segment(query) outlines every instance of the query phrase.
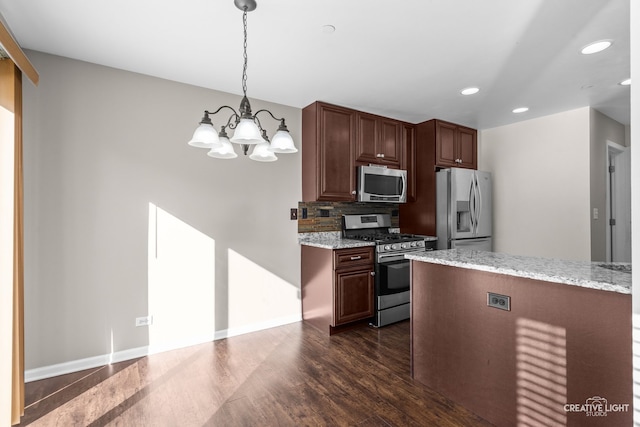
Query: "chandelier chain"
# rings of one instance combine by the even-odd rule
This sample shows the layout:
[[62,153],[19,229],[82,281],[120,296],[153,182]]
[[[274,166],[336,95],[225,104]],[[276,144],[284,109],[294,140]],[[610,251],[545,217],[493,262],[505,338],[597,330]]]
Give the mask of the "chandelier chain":
[[244,43],[243,47],[244,51],[243,55],[244,63],[243,67],[242,84],[243,93],[246,98],[247,86],[246,82],[247,80],[247,61],[248,63],[247,56],[247,8],[245,5],[243,13]]

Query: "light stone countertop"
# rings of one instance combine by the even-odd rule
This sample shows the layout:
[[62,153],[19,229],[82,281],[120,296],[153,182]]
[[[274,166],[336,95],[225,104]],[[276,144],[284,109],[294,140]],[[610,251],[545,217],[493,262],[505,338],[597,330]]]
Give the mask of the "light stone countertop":
[[316,232],[312,233],[298,233],[298,242],[302,245],[311,246],[328,249],[340,249],[362,247],[371,246],[375,246],[375,243],[370,241],[365,241],[350,239],[344,239],[341,232]]
[[[341,232],[314,232],[310,233],[298,233],[298,243],[303,245],[329,249],[339,249],[360,247],[375,246],[377,243],[370,241],[364,241],[352,239],[344,239]],[[433,236],[424,236],[427,241],[437,240],[437,238]],[[393,233],[398,233],[399,229],[393,228],[389,230]]]
[[539,280],[627,294],[631,294],[631,263],[608,263],[584,261],[573,261],[545,258],[510,255],[502,253],[457,249],[426,252],[422,254],[406,254],[405,258],[413,260],[515,276]]

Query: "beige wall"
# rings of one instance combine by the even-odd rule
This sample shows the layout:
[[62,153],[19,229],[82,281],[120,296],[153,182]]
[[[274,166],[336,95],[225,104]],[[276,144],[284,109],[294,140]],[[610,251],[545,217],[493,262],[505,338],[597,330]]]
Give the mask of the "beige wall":
[[[96,362],[137,349],[164,349],[300,319],[299,280],[299,252],[296,222],[289,220],[289,210],[301,200],[301,154],[280,155],[276,163],[257,163],[244,156],[228,161],[209,158],[204,151],[186,145],[205,110],[225,104],[237,107],[241,97],[36,52],[27,52],[42,78],[39,87],[24,83],[26,369],[33,369],[90,358]],[[254,110],[268,107],[274,114],[284,116],[294,139],[300,148],[301,111],[293,108],[252,100]],[[152,327],[134,327],[135,317],[153,315]],[[277,122],[264,120],[273,136]],[[212,118],[219,127],[224,118]]]
[[[606,245],[607,223],[606,219],[607,205],[607,185],[608,165],[607,142],[609,141],[625,146],[625,128],[622,124],[591,108],[590,115],[590,187],[591,209],[590,225],[591,239],[591,260],[598,261],[606,261],[607,250]],[[598,219],[594,218],[593,210],[598,209]]]
[[586,107],[549,116],[524,121],[510,125],[481,131],[479,137],[479,169],[492,172],[494,185],[494,251],[523,255],[550,257],[574,260],[589,260],[591,255],[590,245],[589,134],[590,108]]

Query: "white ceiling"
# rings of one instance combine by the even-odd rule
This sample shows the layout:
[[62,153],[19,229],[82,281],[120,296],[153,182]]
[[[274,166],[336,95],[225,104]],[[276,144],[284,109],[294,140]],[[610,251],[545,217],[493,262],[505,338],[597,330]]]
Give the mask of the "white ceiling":
[[[302,108],[316,99],[416,123],[435,117],[482,129],[590,105],[623,124],[630,124],[629,88],[617,84],[630,76],[629,0],[270,0],[262,0],[248,16],[248,97]],[[21,47],[241,95],[242,49],[242,13],[231,0],[0,0],[0,11]],[[582,46],[600,39],[614,40],[611,48],[595,55],[581,55]],[[461,96],[458,91],[469,86],[478,86],[482,90],[474,96]],[[531,110],[517,116],[511,110],[524,105]],[[337,28],[331,35],[323,32],[324,24]]]

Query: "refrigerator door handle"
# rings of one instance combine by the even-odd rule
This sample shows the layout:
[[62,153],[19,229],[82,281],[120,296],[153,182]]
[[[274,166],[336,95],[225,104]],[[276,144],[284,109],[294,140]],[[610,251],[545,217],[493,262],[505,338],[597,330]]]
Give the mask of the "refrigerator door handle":
[[469,190],[468,201],[469,199],[469,213],[470,231],[473,235],[474,229],[474,211],[473,202],[474,190],[473,177],[472,177],[469,184],[470,185]]
[[474,172],[475,183],[476,193],[476,204],[475,202],[476,213],[475,217],[476,219],[476,235],[477,235],[481,218],[483,206],[482,200],[482,196],[480,188],[480,182],[479,184],[477,173]]
[[476,188],[475,173],[473,173],[471,178],[470,201],[470,209],[471,229],[472,235],[476,237],[477,231],[477,209],[476,202],[477,204],[476,195],[477,193]]

